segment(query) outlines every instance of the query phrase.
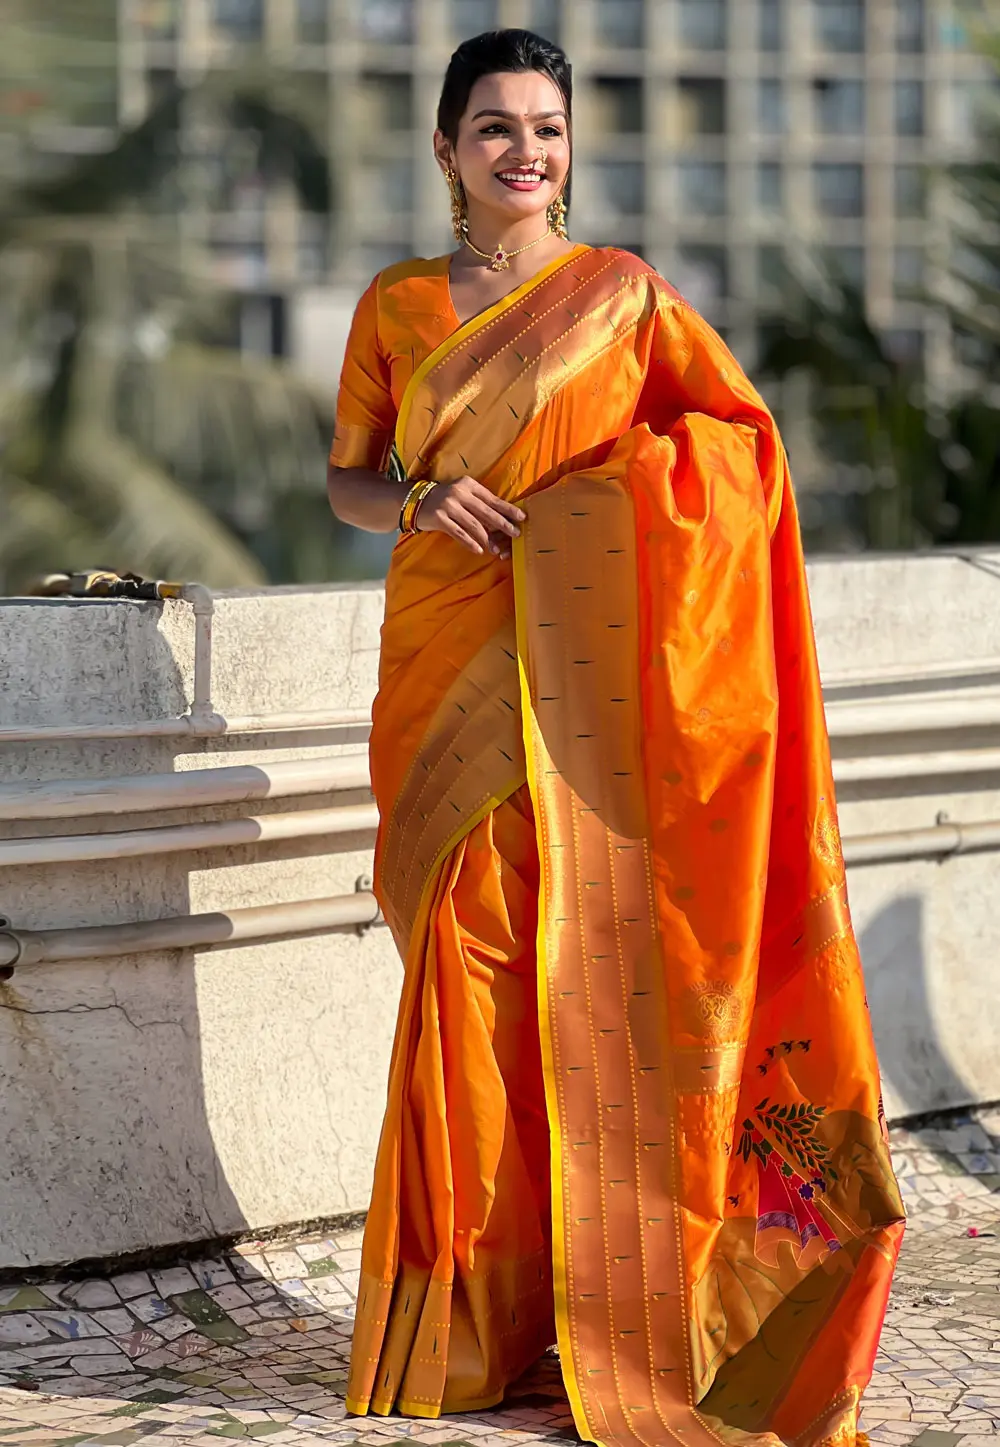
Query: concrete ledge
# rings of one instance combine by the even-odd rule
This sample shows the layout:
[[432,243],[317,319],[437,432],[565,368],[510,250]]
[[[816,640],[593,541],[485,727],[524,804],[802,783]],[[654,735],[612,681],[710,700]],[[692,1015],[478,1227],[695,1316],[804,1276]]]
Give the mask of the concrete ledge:
[[[386,930],[249,941],[216,954],[185,948],[72,964],[34,966],[0,987],[0,1069],[5,1080],[0,1149],[8,1166],[0,1193],[0,1271],[132,1253],[342,1215],[366,1207],[402,970]],[[87,846],[38,846],[48,862],[0,866],[0,913],[24,930],[61,930],[264,908],[347,895],[371,868],[370,835],[321,831],[293,818],[367,803],[345,755],[358,755],[357,733],[304,726],[272,734],[0,744],[0,795],[74,779],[88,786],[66,795],[58,818],[11,810],[0,824],[0,839],[88,836]],[[880,698],[897,699],[900,675],[966,662],[981,670],[980,682],[929,681],[918,689],[919,729],[835,734],[844,836],[940,829],[940,814],[970,825],[1000,819],[1000,731],[984,702],[1000,668],[1000,554],[980,553],[970,560],[950,556],[820,561],[809,569],[824,676],[866,675]],[[891,1119],[1000,1098],[1000,1057],[995,1047],[996,857],[981,853],[854,864],[849,878]],[[93,724],[182,716],[193,696],[195,623],[184,605],[0,600],[0,729]],[[383,596],[376,586],[240,594],[216,599],[212,703],[225,716],[364,714],[374,694]],[[99,837],[122,826],[122,819],[93,812],[86,801],[113,779],[136,795],[128,830],[195,827],[185,847],[147,856],[106,858]],[[200,795],[198,777],[229,766],[253,778],[294,777],[307,782],[289,794]],[[166,816],[161,796],[139,797],[153,775],[168,780],[192,775]],[[979,724],[964,726],[974,710],[927,708],[976,689]],[[932,758],[955,762],[952,772],[927,773]],[[216,822],[234,825],[230,831],[197,832]],[[253,840],[244,835],[253,819],[264,825]]]

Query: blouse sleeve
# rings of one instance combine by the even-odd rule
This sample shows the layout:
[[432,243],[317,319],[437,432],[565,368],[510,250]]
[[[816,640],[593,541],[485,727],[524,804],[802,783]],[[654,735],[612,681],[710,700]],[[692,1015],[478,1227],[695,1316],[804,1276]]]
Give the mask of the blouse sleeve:
[[329,458],[331,466],[342,468],[366,468],[380,472],[385,471],[396,424],[396,410],[391,393],[389,365],[381,350],[378,332],[378,280],[377,276],[358,302],[350,331],[340,380],[334,437]]

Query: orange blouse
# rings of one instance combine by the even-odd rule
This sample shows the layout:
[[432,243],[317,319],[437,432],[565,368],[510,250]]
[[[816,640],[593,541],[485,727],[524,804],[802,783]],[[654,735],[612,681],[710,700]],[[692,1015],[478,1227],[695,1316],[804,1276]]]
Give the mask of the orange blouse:
[[452,301],[449,282],[450,254],[435,258],[410,260],[388,268],[375,277],[359,301],[351,329],[340,381],[335,435],[330,455],[330,464],[343,468],[360,467],[384,472],[403,394],[416,369],[460,324]]

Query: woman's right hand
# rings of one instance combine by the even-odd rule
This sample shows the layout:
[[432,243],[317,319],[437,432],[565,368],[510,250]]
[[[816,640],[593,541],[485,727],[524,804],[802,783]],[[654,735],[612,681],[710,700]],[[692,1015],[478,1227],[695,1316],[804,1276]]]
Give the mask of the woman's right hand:
[[519,525],[526,516],[515,504],[499,498],[473,478],[465,476],[452,483],[442,483],[435,486],[420,504],[415,521],[417,531],[440,531],[453,538],[478,555],[488,551],[503,559],[511,556],[511,539],[520,535]]

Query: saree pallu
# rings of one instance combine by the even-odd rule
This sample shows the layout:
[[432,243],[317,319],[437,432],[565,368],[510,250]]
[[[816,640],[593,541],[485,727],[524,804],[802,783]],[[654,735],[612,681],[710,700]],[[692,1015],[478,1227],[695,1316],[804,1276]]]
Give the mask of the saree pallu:
[[771,416],[715,333],[644,264],[626,253],[595,249],[560,262],[452,335],[415,371],[400,409],[395,444],[411,478],[474,476],[527,513],[512,565],[467,554],[440,533],[401,540],[391,564],[370,760],[381,815],[375,885],[406,969],[362,1266],[348,1409],[425,1416],[489,1405],[554,1340],[579,1435],[599,1443],[852,1444],[876,1349],[905,1214],[891,1169],[863,979],[850,919],[798,526],[784,453]]

